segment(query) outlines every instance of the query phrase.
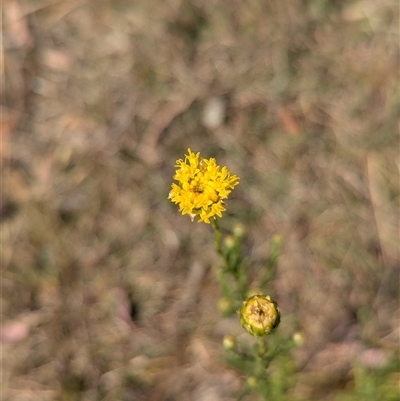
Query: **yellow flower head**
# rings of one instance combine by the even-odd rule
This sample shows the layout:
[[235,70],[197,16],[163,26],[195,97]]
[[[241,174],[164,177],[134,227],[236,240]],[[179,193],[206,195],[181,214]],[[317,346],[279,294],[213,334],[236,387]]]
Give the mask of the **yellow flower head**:
[[173,183],[169,196],[172,202],[178,204],[182,215],[189,214],[192,220],[197,216],[199,222],[210,223],[210,218],[217,216],[222,217],[222,212],[226,211],[224,201],[233,189],[239,182],[239,177],[230,173],[227,168],[218,166],[214,158],[206,159],[200,157],[200,153],[194,153],[188,148],[188,155],[185,155],[185,159],[178,159],[175,166],[177,169],[173,178],[179,183],[177,184]]

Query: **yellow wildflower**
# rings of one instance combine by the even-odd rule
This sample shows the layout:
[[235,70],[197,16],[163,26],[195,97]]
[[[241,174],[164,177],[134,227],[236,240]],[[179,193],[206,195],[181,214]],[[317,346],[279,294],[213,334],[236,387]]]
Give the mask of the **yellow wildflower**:
[[169,199],[173,202],[179,205],[182,215],[189,214],[192,220],[197,216],[199,222],[210,223],[210,219],[216,216],[222,217],[222,212],[226,210],[224,202],[234,187],[239,183],[239,179],[236,175],[232,175],[227,168],[218,166],[215,158],[205,159],[200,157],[200,153],[194,153],[188,148],[188,155],[185,155],[185,159],[178,159],[175,166],[177,169],[173,178],[179,183],[177,184],[173,183],[169,195]]

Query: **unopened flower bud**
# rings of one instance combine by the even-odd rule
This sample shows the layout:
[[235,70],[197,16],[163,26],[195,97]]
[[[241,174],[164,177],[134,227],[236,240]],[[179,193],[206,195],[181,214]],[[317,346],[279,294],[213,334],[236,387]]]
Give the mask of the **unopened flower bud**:
[[304,335],[300,332],[295,332],[292,337],[293,341],[294,342],[296,346],[300,346],[304,344],[305,340]]
[[246,233],[246,228],[244,224],[242,223],[238,223],[234,226],[233,231],[233,233],[235,237],[242,238]]
[[235,239],[233,236],[229,235],[224,240],[225,249],[230,250],[234,248],[236,244],[236,240]]
[[262,295],[255,295],[244,301],[241,309],[240,310],[240,321],[242,326],[249,334],[262,337],[270,334],[280,323],[280,312],[277,303],[268,296]]
[[235,336],[229,335],[225,335],[223,339],[223,348],[228,351],[232,351],[236,349],[236,345],[237,345]]
[[232,302],[229,298],[225,297],[221,297],[217,302],[217,306],[222,315],[227,316],[231,315],[235,310],[234,306]]
[[273,235],[271,240],[273,245],[282,246],[284,241],[284,236],[282,234],[278,233]]
[[246,383],[249,389],[253,390],[257,388],[258,386],[258,382],[257,378],[253,376],[249,376],[246,381]]

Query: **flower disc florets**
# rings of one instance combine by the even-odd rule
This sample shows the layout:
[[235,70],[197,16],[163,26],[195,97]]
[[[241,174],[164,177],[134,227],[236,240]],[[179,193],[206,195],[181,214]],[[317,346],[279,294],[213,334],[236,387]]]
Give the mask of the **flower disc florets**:
[[172,202],[178,204],[182,215],[189,214],[192,220],[197,216],[199,222],[210,223],[210,219],[216,216],[222,217],[222,212],[226,210],[223,200],[226,199],[232,190],[239,182],[239,178],[228,171],[227,167],[222,167],[218,166],[214,158],[206,159],[200,157],[200,153],[194,153],[188,148],[188,155],[185,155],[185,159],[178,159],[175,166],[177,168],[176,173],[173,178],[179,183],[177,184],[173,183],[169,196]]
[[280,312],[277,303],[268,296],[262,295],[255,295],[244,301],[242,307],[239,312],[240,314],[240,321],[244,329],[249,333],[256,336],[265,336],[270,334],[280,323]]

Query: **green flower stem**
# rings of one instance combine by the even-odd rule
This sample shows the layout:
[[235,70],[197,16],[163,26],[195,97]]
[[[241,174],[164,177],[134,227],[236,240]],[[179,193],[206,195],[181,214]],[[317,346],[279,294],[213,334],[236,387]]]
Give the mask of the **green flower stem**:
[[248,278],[243,266],[240,266],[237,276],[238,288],[239,286],[239,291],[243,299],[245,298],[249,288],[248,287]]
[[260,358],[264,358],[265,354],[267,353],[267,349],[266,338],[264,337],[258,337],[258,355]]
[[[258,340],[255,346],[247,349],[230,347],[228,361],[230,365],[243,372],[247,378],[246,386],[239,395],[239,399],[243,399],[247,394],[255,393],[264,401],[270,399],[271,391],[273,384],[267,375],[267,371],[271,362],[281,351],[275,350],[272,342],[272,348],[268,347],[267,337],[280,323],[280,314],[278,306],[269,296],[258,294],[248,298],[249,288],[249,275],[247,263],[242,254],[242,236],[229,234],[224,236],[218,222],[215,217],[210,220],[215,236],[215,250],[222,259],[222,266],[216,271],[219,284],[223,296],[219,301],[219,308],[227,317],[235,311],[240,312],[241,323],[244,329],[252,335],[257,336]],[[270,253],[265,269],[260,278],[262,285],[267,285],[275,273],[276,264],[282,248],[283,237],[275,236],[272,241]]]
[[[233,277],[236,283],[237,289],[241,299],[244,299],[248,290],[248,278],[247,273],[243,264],[243,259],[241,255],[240,242],[235,244],[232,249],[228,250],[223,249],[222,244],[222,232],[216,218],[211,219],[211,224],[214,229],[215,235],[215,251],[224,259],[224,268],[219,277],[221,287],[226,289],[227,282],[225,276],[228,272]],[[233,292],[230,289],[229,294],[227,291],[223,291],[226,296],[232,297]]]
[[211,218],[211,223],[214,229],[215,233],[215,249],[216,251],[219,255],[223,256],[222,247],[222,233],[217,220],[218,219],[214,218],[212,220]]

